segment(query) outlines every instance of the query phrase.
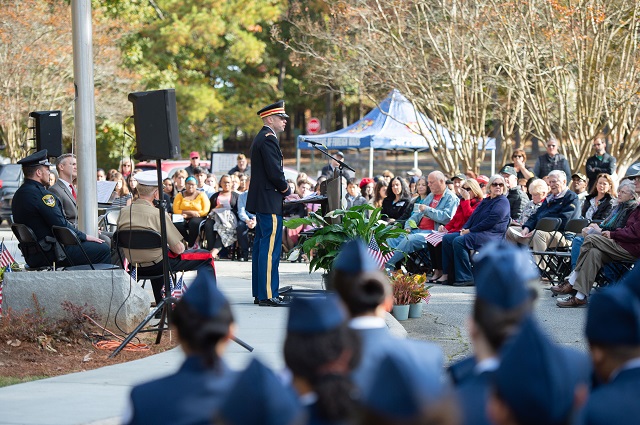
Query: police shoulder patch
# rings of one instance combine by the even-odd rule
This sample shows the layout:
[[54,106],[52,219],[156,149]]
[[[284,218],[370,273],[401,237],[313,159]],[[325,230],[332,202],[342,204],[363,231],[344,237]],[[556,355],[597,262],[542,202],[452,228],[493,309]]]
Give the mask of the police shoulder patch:
[[51,194],[48,194],[44,196],[43,195],[42,200],[43,202],[46,206],[53,207],[56,205],[55,197]]

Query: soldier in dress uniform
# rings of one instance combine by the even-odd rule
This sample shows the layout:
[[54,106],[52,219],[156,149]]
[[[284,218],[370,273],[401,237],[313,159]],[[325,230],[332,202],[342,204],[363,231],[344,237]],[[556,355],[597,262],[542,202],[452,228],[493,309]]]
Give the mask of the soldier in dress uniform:
[[173,310],[173,323],[177,329],[178,337],[186,358],[178,371],[171,375],[133,387],[122,423],[127,424],[207,424],[214,417],[222,401],[230,389],[237,375],[228,368],[221,357],[233,334],[234,321],[229,303],[217,288],[214,276],[200,273]]
[[[52,232],[52,226],[56,225],[68,228],[75,232],[81,242],[82,247],[93,264],[103,263],[107,264],[111,263],[110,247],[98,238],[84,233],[76,229],[64,216],[59,199],[44,186],[49,185],[50,165],[46,148],[17,162],[22,165],[25,180],[21,187],[15,192],[12,203],[12,212],[14,223],[23,224],[31,228],[50,262],[54,262],[58,265],[63,266],[88,264],[80,248],[76,246],[66,246],[67,255],[71,258],[61,260],[62,256],[56,255],[56,241]],[[27,263],[31,267],[39,267],[49,265],[35,249],[31,251],[24,250],[23,254]]]
[[277,134],[284,131],[288,117],[285,111],[284,101],[280,101],[260,109],[257,114],[262,118],[264,125],[253,141],[250,152],[252,168],[252,184],[250,185],[246,207],[248,211],[256,214],[257,221],[252,259],[252,290],[255,303],[261,306],[288,306],[279,297],[279,263],[281,254],[283,202],[291,193],[290,189],[283,172],[283,156],[279,146]]
[[339,298],[334,294],[329,294],[325,297],[295,297],[292,303],[287,326],[287,334],[284,345],[284,355],[285,363],[293,375],[293,385],[309,415],[308,425],[335,425],[352,423],[356,412],[355,388],[349,376],[360,360],[360,340],[354,330],[348,327],[347,314]]
[[362,354],[360,363],[353,373],[353,380],[360,391],[364,392],[372,385],[371,381],[383,358],[390,352],[398,352],[417,369],[424,370],[426,374],[432,375],[435,381],[443,382],[443,354],[441,348],[435,344],[423,341],[395,338],[389,331],[383,316],[391,309],[393,302],[390,284],[387,277],[379,268],[362,240],[356,239],[344,244],[333,265],[332,284],[347,308],[351,317],[349,325],[362,338]]
[[492,377],[492,386],[487,409],[491,422],[495,425],[565,425],[573,422],[576,413],[583,405],[588,393],[588,385],[590,376],[588,364],[583,364],[579,356],[575,356],[577,349],[572,353],[553,343],[539,328],[531,316],[523,321],[518,333],[506,343],[500,354],[500,365]]
[[226,425],[300,425],[307,424],[307,416],[305,411],[292,388],[287,388],[274,373],[257,359],[253,359],[246,369],[241,372],[225,398],[213,423],[220,423]]
[[[589,343],[595,375],[601,385],[597,386],[590,395],[584,411],[584,424],[595,425],[601,424],[612,425],[619,425],[632,423],[640,417],[640,347],[640,302],[626,285],[621,284],[604,289],[593,295],[589,304],[585,332]],[[638,283],[637,271],[634,282]]]

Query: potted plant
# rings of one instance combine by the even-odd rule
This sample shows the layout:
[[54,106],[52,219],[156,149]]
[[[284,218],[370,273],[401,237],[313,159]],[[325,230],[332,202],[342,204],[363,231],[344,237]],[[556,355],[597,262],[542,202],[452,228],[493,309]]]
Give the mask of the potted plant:
[[413,298],[413,292],[415,289],[415,283],[412,275],[407,275],[398,270],[390,274],[390,280],[392,287],[392,294],[394,302],[392,313],[395,318],[399,321],[407,320],[409,316],[410,305]]
[[[302,225],[308,225],[316,228],[315,232],[302,243],[302,250],[310,260],[309,266],[310,272],[321,269],[328,273],[331,269],[334,261],[344,243],[355,238],[360,238],[367,243],[373,238],[384,255],[390,251],[385,242],[390,238],[395,238],[406,233],[403,229],[380,220],[381,208],[375,208],[369,205],[353,206],[347,210],[335,210],[323,216],[311,211],[307,217],[289,219],[284,222],[284,226],[288,228],[296,228]],[[366,211],[370,211],[368,219]],[[329,223],[328,219],[332,219],[333,223]]]
[[427,280],[426,274],[421,274],[419,275],[414,275],[412,276],[414,283],[413,289],[411,295],[411,299],[409,313],[409,318],[419,318],[422,316],[423,304],[423,300],[426,305],[431,297],[429,290],[433,285],[427,286],[425,284]]

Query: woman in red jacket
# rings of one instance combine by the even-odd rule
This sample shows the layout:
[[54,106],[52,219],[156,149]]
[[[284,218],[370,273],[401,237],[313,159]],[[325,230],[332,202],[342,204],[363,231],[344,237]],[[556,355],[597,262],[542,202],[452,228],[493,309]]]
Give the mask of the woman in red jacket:
[[[484,199],[484,194],[478,183],[475,179],[469,178],[463,183],[460,189],[460,195],[462,198],[458,207],[452,219],[444,226],[441,225],[437,230],[444,233],[460,231],[462,227],[467,221],[477,206]],[[440,242],[435,245],[428,243],[427,245],[429,252],[431,263],[434,273],[430,280],[431,284],[443,276],[442,267],[442,246]]]

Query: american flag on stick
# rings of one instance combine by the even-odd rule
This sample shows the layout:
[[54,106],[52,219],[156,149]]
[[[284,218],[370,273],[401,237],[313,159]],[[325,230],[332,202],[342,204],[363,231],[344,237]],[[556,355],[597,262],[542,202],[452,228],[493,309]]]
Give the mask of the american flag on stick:
[[431,245],[435,246],[439,245],[442,241],[443,237],[446,234],[442,232],[433,232],[424,235],[426,242],[431,244]]
[[379,268],[382,269],[387,262],[394,254],[391,252],[385,255],[381,251],[379,246],[376,241],[374,237],[372,236],[370,241],[368,245],[368,250],[376,262]]
[[[11,272],[11,265],[16,261],[10,253],[3,241],[0,244],[0,267],[5,268],[5,273]],[[0,316],[2,313],[2,309],[3,297],[2,292],[3,286],[3,282],[0,282]]]
[[183,278],[183,274],[181,274],[181,275],[178,279],[177,283],[173,284],[173,280],[170,278],[172,286],[171,295],[173,297],[177,299],[180,299],[186,290],[187,289],[185,284],[184,283]]

